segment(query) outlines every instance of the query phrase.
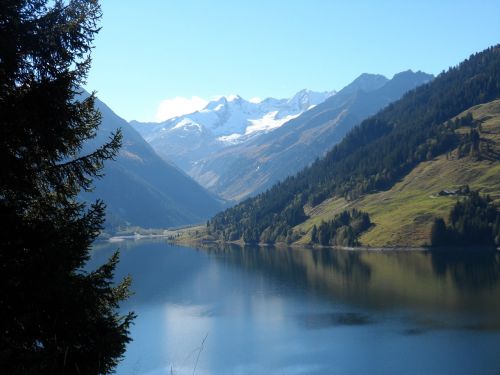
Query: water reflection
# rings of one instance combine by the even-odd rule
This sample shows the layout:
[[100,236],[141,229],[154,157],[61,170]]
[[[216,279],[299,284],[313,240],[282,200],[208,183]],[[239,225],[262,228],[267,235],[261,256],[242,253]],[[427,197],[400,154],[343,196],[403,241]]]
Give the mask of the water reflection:
[[456,286],[462,289],[469,289],[473,291],[480,291],[486,288],[494,287],[498,282],[500,275],[500,268],[498,251],[456,251],[448,250],[446,251],[436,251],[432,253],[432,262],[433,268],[437,275],[444,277],[450,275],[453,279]]
[[96,247],[90,268],[103,262],[118,245],[122,249],[117,278],[132,274],[135,295],[123,305],[123,310],[133,310],[139,315],[132,329],[133,340],[117,372],[121,374],[192,374],[203,338],[208,334],[195,374],[231,375],[314,374],[348,373],[352,374],[385,373],[425,374],[430,373],[463,374],[490,374],[500,370],[500,304],[500,253],[459,253],[407,251],[382,252],[226,246],[195,249],[168,245],[162,241],[140,240]]
[[340,326],[351,326],[371,324],[373,321],[368,315],[355,312],[330,312],[328,313],[310,313],[297,315],[298,322],[308,329],[319,329],[327,327]]
[[392,251],[346,251],[331,249],[315,249],[243,247],[235,245],[227,245],[223,247],[207,247],[206,251],[221,262],[253,272],[263,273],[270,277],[302,288],[307,291],[325,294],[336,299],[340,298],[362,306],[376,308],[404,307],[421,308],[481,311],[492,314],[500,312],[500,255],[498,251]]

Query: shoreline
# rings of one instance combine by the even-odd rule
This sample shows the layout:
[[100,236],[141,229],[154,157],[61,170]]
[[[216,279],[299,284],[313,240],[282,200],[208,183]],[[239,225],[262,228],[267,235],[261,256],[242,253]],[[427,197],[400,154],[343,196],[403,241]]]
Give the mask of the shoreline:
[[500,247],[490,246],[451,247],[411,246],[400,245],[394,246],[377,246],[373,247],[367,246],[331,246],[293,243],[289,244],[284,242],[272,243],[245,243],[241,240],[235,241],[224,241],[200,237],[198,233],[193,236],[193,232],[203,231],[203,226],[194,226],[175,229],[164,229],[162,233],[156,233],[144,234],[138,233],[130,234],[116,235],[98,240],[99,242],[118,243],[128,240],[161,239],[165,238],[168,243],[187,247],[189,246],[197,248],[211,246],[226,246],[235,245],[240,247],[251,246],[255,246],[263,248],[270,248],[307,249],[316,250],[327,249],[331,249],[347,251],[392,252],[408,252],[419,251],[423,252],[454,251],[500,251]]
[[133,235],[125,235],[113,236],[109,238],[104,240],[104,241],[112,243],[119,242],[120,242],[131,239],[136,240],[152,238],[160,238],[167,237],[170,235],[164,234],[152,234],[146,235],[137,234]]
[[178,240],[168,240],[169,243],[176,244],[182,246],[189,247],[220,246],[229,246],[233,245],[241,247],[251,247],[289,249],[307,249],[316,250],[329,249],[347,251],[360,252],[364,251],[371,252],[413,252],[417,251],[424,252],[436,252],[459,251],[500,251],[500,247],[488,246],[450,247],[400,246],[380,247],[358,246],[354,247],[334,246],[314,245],[292,244],[288,244],[280,242],[272,244],[266,243],[257,243],[253,244],[240,241],[229,241],[225,242],[216,240],[201,240],[191,239],[186,241]]

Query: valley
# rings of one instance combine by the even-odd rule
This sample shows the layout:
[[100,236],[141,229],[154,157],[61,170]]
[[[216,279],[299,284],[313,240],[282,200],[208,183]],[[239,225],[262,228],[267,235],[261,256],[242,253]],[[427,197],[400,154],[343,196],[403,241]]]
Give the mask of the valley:
[[[360,234],[356,242],[340,242],[345,244],[369,247],[419,247],[432,245],[430,235],[434,219],[443,218],[446,222],[449,211],[464,197],[458,194],[439,194],[445,191],[455,191],[464,187],[491,197],[493,206],[500,206],[500,166],[499,162],[500,102],[495,100],[468,108],[448,118],[432,113],[422,116],[415,102],[428,100],[423,97],[435,97],[437,101],[447,100],[436,96],[439,90],[462,89],[458,80],[459,70],[453,69],[441,75],[435,84],[430,75],[408,71],[397,74],[390,80],[380,75],[364,74],[338,92],[315,93],[304,89],[289,100],[267,99],[258,103],[251,103],[238,96],[224,97],[208,104],[204,110],[169,120],[160,124],[132,123],[152,146],[162,157],[155,156],[159,162],[185,179],[190,179],[185,172],[199,181],[210,193],[199,187],[196,196],[205,201],[195,207],[209,209],[190,216],[185,208],[180,208],[186,192],[185,188],[170,191],[164,207],[170,212],[159,221],[154,218],[156,207],[148,211],[148,221],[137,220],[141,214],[135,213],[134,220],[118,222],[122,232],[130,233],[135,224],[139,233],[147,228],[161,228],[188,225],[185,229],[169,231],[169,237],[178,242],[187,243],[228,241],[242,244],[249,242],[278,243],[301,246],[313,244],[312,234],[323,223],[332,221],[341,213],[355,209],[369,214],[370,228]],[[245,218],[255,201],[261,205],[272,196],[281,197],[273,203],[274,207],[258,220],[249,218],[251,225],[217,224],[222,216],[230,219],[234,212]],[[386,167],[392,151],[383,142],[397,142],[398,136],[411,142],[394,155],[401,159],[401,152],[409,152],[407,164],[391,172]],[[250,117],[259,114],[264,117],[280,106],[282,122],[277,119],[272,127],[248,132],[253,122]],[[364,170],[365,182],[351,183],[339,189],[339,182],[351,173],[342,164]],[[473,130],[479,134],[477,151],[463,153],[463,143]],[[399,122],[400,112],[403,120],[409,115],[418,117],[414,136],[410,127],[382,124]],[[134,143],[127,142],[120,158],[144,163],[144,156],[127,148]],[[223,207],[257,194],[256,198],[247,200],[215,216],[206,227],[203,223]],[[153,173],[142,182],[150,193],[164,194],[164,188],[151,186]],[[165,159],[177,153],[177,161],[183,160],[184,172]],[[116,213],[115,196],[110,199],[111,223]],[[377,143],[386,155],[383,163],[375,150]],[[125,125],[128,137],[138,139],[130,125]],[[371,166],[366,152],[376,155]],[[266,215],[279,219],[268,225]],[[419,89],[404,95],[408,90],[420,85]],[[405,113],[400,110],[411,106],[411,112]],[[438,117],[441,122],[428,128]],[[155,173],[159,179],[163,172],[159,169]],[[494,49],[487,52],[496,58]],[[241,134],[229,140],[231,134]],[[127,173],[134,170],[129,164]],[[188,153],[191,159],[182,159]],[[465,117],[471,124],[464,124]],[[333,166],[335,174],[328,170]]]
[[500,54],[498,19],[500,3],[437,2],[171,1],[127,2],[92,0],[10,0],[0,2],[0,175],[0,372],[5,374],[236,375],[428,374],[473,375],[500,374]]
[[91,202],[98,198],[105,200],[107,208],[106,233],[111,234],[127,227],[157,228],[172,227],[202,222],[223,208],[225,203],[213,194],[207,191],[183,172],[179,168],[159,157],[151,147],[128,123],[113,112],[106,104],[98,100],[96,105],[102,115],[102,123],[95,138],[86,143],[83,153],[88,152],[104,143],[112,132],[120,128],[123,135],[123,145],[115,161],[105,163],[104,173],[106,178],[96,180],[93,192],[82,192],[79,197],[84,201]]
[[[363,74],[338,92],[316,93],[304,89],[288,100],[267,99],[259,103],[250,103],[239,97],[229,101],[225,98],[209,103],[204,110],[159,124],[147,124],[131,123],[145,138],[160,156],[175,163],[204,187],[228,201],[237,202],[270,188],[274,184],[299,171],[323,155],[342,139],[348,131],[368,116],[372,115],[416,86],[430,81],[433,76],[420,72],[405,71],[397,74],[390,80],[381,75]],[[266,129],[261,127],[257,131],[248,132],[249,123],[263,122],[271,115],[277,117],[272,126]],[[246,128],[247,133],[224,143],[218,134],[226,138],[239,133],[244,133]]]

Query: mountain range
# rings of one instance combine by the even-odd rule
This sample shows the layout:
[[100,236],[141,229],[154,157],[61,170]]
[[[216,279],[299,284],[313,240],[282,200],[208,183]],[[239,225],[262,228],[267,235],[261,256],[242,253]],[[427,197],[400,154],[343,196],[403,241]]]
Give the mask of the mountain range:
[[189,114],[172,118],[160,123],[144,123],[133,121],[129,122],[156,151],[159,155],[174,163],[188,173],[195,163],[216,151],[231,145],[243,143],[259,135],[276,129],[291,119],[320,103],[336,92],[315,92],[307,90],[302,90],[289,99],[280,99],[268,98],[261,101],[254,100],[248,101],[237,95],[218,98],[208,103],[202,110]]
[[177,165],[203,186],[224,199],[231,201],[238,201],[263,191],[282,179],[297,172],[311,163],[340,141],[347,131],[391,102],[400,98],[405,92],[431,80],[433,76],[420,72],[407,71],[395,75],[391,80],[376,74],[363,74],[337,93],[333,91],[320,93],[302,89],[290,99],[277,99],[269,98],[259,102],[247,101],[238,96],[222,97],[209,103],[203,110],[170,119],[160,124],[131,122],[132,126],[148,141],[158,154]]
[[419,85],[429,82],[434,76],[421,72],[406,71],[395,75],[391,80],[381,75],[363,74],[337,93],[326,100],[285,123],[280,127],[242,143],[221,149],[197,161],[187,173],[208,189],[226,199],[238,201],[267,189],[277,182],[299,171],[323,155],[342,139],[349,130],[366,118],[402,96],[403,94]]
[[121,127],[123,135],[122,147],[115,161],[106,161],[104,171],[104,178],[95,181],[95,188],[93,192],[81,194],[84,201],[92,201],[98,198],[104,200],[107,206],[106,226],[113,231],[120,226],[139,226],[145,228],[154,228],[178,226],[202,222],[223,208],[223,202],[207,191],[178,168],[159,157],[147,142],[123,119],[118,116],[105,104],[97,98],[95,107],[101,112],[102,120],[96,137],[87,143],[83,152],[89,152],[105,142],[110,133]]

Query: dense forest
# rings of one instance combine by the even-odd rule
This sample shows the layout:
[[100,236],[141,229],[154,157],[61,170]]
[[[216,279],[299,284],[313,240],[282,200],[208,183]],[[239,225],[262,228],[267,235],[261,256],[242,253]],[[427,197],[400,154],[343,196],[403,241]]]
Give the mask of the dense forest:
[[433,246],[457,246],[480,245],[489,246],[500,245],[500,214],[493,205],[489,196],[483,197],[476,191],[471,191],[465,198],[457,202],[450,212],[447,226],[442,218],[436,218],[433,224],[431,232],[431,242]]
[[349,200],[355,199],[364,194],[387,189],[413,169],[418,163],[448,152],[464,143],[463,148],[469,147],[468,152],[475,148],[475,134],[472,130],[465,143],[449,120],[472,106],[500,98],[500,46],[496,45],[474,55],[460,64],[439,75],[436,79],[409,92],[400,100],[391,104],[374,116],[364,121],[352,131],[324,157],[294,176],[290,177],[263,193],[217,215],[209,221],[208,228],[211,235],[223,240],[233,240],[242,239],[246,242],[273,242],[294,239],[292,227],[308,219],[302,207],[307,203],[314,206],[332,196],[341,196]]
[[360,234],[368,229],[372,225],[368,214],[355,209],[348,211],[344,211],[337,215],[336,215],[334,219],[327,222],[322,221],[318,228],[315,224],[311,231],[311,244],[320,244],[326,246],[330,245],[337,246],[356,246],[360,244],[357,239]]

